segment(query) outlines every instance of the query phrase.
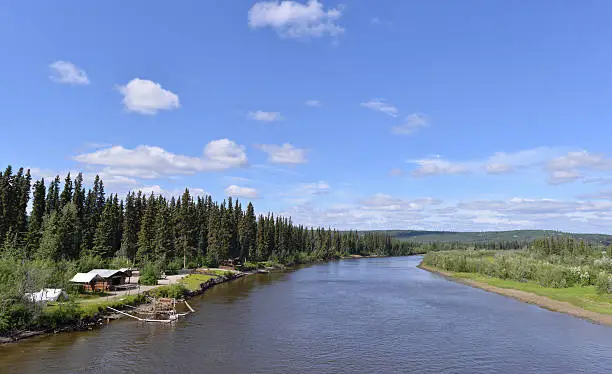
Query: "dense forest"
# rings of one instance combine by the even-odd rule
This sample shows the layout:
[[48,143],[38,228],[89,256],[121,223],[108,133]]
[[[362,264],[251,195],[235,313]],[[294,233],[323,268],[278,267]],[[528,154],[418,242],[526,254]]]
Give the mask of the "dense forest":
[[[168,198],[152,194],[147,196],[140,192],[129,192],[123,201],[117,194],[106,195],[103,181],[97,175],[91,188],[86,189],[81,172],[73,179],[69,173],[62,181],[59,176],[48,183],[43,179],[32,182],[29,170],[19,169],[15,174],[9,165],[0,177],[0,235],[3,255],[26,260],[72,261],[85,258],[103,260],[122,258],[135,265],[155,261],[167,266],[193,267],[202,265],[215,266],[231,258],[254,262],[270,260],[289,264],[317,260],[323,260],[350,254],[405,255],[418,251],[414,243],[400,242],[383,233],[360,233],[353,231],[341,232],[333,229],[311,228],[293,224],[291,218],[261,214],[257,216],[251,202],[244,209],[241,202],[230,197],[220,203],[213,201],[211,196],[195,197],[186,189],[182,196]],[[31,198],[31,211],[28,215],[28,204]]]
[[[556,237],[570,237],[578,241],[584,241],[588,243],[597,244],[608,245],[612,244],[612,235],[598,234],[571,233],[552,230],[521,230],[499,231],[473,232],[428,231],[412,230],[386,230],[385,233],[396,239],[406,241],[412,241],[424,243],[445,243],[480,244],[487,245],[490,243],[518,243],[522,245],[531,243],[535,240]],[[371,231],[374,232],[383,232],[381,231]]]
[[53,308],[44,308],[27,300],[25,294],[45,288],[60,288],[70,290],[69,281],[75,273],[98,268],[137,267],[144,270],[142,279],[149,278],[155,285],[160,271],[175,272],[184,267],[191,268],[202,266],[214,267],[232,259],[251,267],[271,262],[289,265],[331,259],[353,254],[368,255],[408,255],[421,250],[418,244],[398,241],[382,233],[341,232],[330,228],[311,228],[293,224],[291,218],[256,213],[251,202],[245,206],[230,197],[220,203],[212,200],[211,196],[194,196],[186,189],[182,196],[169,198],[159,195],[130,192],[122,199],[116,194],[106,194],[102,179],[96,176],[90,189],[85,186],[82,172],[75,176],[69,174],[62,180],[59,175],[49,182],[42,179],[33,181],[29,170],[20,169],[16,172],[9,166],[0,175],[0,334],[35,328],[46,328],[80,320],[84,310],[72,302]]

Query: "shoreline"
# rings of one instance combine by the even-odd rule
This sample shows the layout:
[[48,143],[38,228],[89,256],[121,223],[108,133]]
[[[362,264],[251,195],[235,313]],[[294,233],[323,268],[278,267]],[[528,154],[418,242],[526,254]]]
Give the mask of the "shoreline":
[[[105,308],[103,313],[101,312],[94,316],[81,319],[72,323],[44,330],[24,331],[14,336],[6,337],[0,337],[0,345],[16,343],[35,337],[46,335],[53,335],[61,333],[66,333],[84,331],[88,331],[96,329],[100,329],[109,324],[114,320],[127,318],[117,313],[112,312]],[[219,284],[224,283],[250,275],[258,273],[256,272],[239,272],[230,276],[221,276],[207,280],[200,285],[200,289],[193,291],[186,291],[183,299],[187,300],[203,294],[209,289]],[[138,308],[148,302],[144,302],[133,306]],[[148,294],[147,290],[142,294]],[[122,306],[119,310],[125,309]],[[157,285],[161,287],[165,285]]]
[[509,288],[502,288],[474,280],[458,278],[451,273],[428,266],[421,263],[417,267],[432,273],[440,275],[452,281],[508,297],[512,298],[525,303],[536,305],[542,308],[552,311],[566,314],[586,320],[592,323],[603,325],[612,326],[612,315],[609,315],[588,310],[575,305],[568,302],[556,300],[548,297],[520,290]]

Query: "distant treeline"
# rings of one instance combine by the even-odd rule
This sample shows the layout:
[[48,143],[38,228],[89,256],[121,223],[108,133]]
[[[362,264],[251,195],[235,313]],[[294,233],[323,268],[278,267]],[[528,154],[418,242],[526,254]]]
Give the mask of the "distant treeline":
[[[23,259],[40,259],[56,261],[69,261],[85,257],[102,259],[125,258],[136,264],[152,262],[192,267],[204,265],[214,266],[226,260],[239,258],[243,261],[276,261],[289,264],[317,260],[324,260],[350,254],[371,255],[405,255],[424,252],[421,244],[401,242],[383,233],[363,233],[320,228],[310,228],[293,224],[290,218],[269,214],[256,216],[253,205],[248,203],[245,210],[240,202],[230,197],[220,203],[213,201],[211,196],[194,196],[186,189],[182,196],[168,198],[152,194],[147,196],[140,192],[129,192],[123,201],[117,194],[106,195],[102,179],[96,176],[91,188],[85,189],[81,172],[73,179],[69,173],[62,182],[59,176],[48,183],[43,179],[32,182],[29,170],[19,169],[15,174],[10,166],[0,175],[0,239],[3,254]],[[31,198],[32,208],[29,216],[26,210]]]

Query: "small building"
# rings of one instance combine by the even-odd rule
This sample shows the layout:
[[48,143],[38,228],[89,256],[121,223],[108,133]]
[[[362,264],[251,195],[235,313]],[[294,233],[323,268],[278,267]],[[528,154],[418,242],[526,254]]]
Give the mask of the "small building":
[[23,296],[29,301],[37,303],[45,303],[51,301],[66,300],[68,297],[65,291],[61,289],[53,289],[45,288],[40,291],[33,293],[27,293]]
[[126,283],[127,274],[121,270],[105,269],[94,269],[86,273],[78,273],[69,281],[72,283],[83,285],[84,290],[89,292],[96,291],[111,291],[120,286]]

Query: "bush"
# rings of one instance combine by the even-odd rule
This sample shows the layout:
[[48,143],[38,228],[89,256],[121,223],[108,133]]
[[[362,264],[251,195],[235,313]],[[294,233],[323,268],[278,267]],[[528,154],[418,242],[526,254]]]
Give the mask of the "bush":
[[129,259],[126,257],[115,257],[110,261],[109,266],[112,269],[116,269],[127,268],[131,267],[131,263]]
[[178,299],[184,296],[187,290],[182,284],[171,284],[173,285],[164,286],[153,289],[149,291],[149,295],[153,297],[160,298],[176,298]]
[[146,263],[140,273],[139,283],[142,285],[157,285],[157,281],[161,276],[161,272],[160,268],[156,265],[152,263]]
[[0,333],[4,333],[13,330],[19,330],[27,328],[31,323],[33,316],[30,310],[23,301],[15,298],[3,298],[0,302]]
[[240,270],[247,271],[255,270],[258,268],[258,264],[251,262],[246,261],[242,266],[242,269]]
[[605,272],[600,272],[597,277],[595,281],[595,285],[597,293],[600,294],[607,294],[612,292],[612,276],[609,275]]
[[67,324],[72,323],[80,318],[80,312],[77,305],[74,301],[70,301],[66,303],[59,303],[57,307],[49,308],[47,312],[41,315],[38,321],[38,325],[43,328],[56,328],[59,326]]
[[183,266],[183,261],[177,258],[167,264],[165,268],[165,273],[168,275],[174,275],[179,273],[179,270],[181,270]]

